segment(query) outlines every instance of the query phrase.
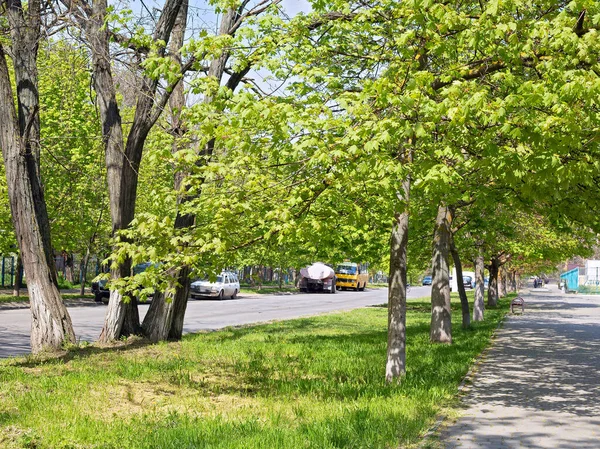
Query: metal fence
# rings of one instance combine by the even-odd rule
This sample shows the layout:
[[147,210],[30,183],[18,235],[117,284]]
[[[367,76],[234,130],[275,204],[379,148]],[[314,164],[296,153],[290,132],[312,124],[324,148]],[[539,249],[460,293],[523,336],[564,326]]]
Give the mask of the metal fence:
[[[68,269],[62,256],[55,256],[55,264],[59,281],[71,278],[73,284],[81,284],[83,277],[83,272],[84,266],[82,258],[75,256],[72,259],[72,275],[69,276]],[[17,256],[8,255],[6,256],[1,256],[0,275],[0,288],[13,288],[16,279],[17,261]],[[93,256],[88,262],[86,273],[86,283],[88,283],[102,271],[102,260]],[[26,282],[23,272],[23,268],[21,266],[21,278],[23,282],[22,288]]]
[[12,256],[2,256],[0,286],[4,288],[13,286],[15,281],[17,265],[16,257]]

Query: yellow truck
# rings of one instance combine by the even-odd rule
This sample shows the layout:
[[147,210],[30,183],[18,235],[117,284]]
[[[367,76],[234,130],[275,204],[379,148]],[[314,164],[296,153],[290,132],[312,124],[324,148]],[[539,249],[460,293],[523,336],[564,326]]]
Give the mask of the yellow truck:
[[368,272],[366,264],[359,264],[347,261],[345,261],[337,266],[335,272],[337,289],[353,289],[357,291],[364,291],[368,281]]

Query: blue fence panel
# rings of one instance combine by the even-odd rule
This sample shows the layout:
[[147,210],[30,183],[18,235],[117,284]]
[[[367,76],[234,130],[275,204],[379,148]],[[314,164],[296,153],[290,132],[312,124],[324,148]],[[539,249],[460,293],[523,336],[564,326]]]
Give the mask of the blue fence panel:
[[578,290],[579,284],[579,269],[578,267],[563,273],[560,275],[560,279],[565,281],[567,286],[567,290],[574,291]]

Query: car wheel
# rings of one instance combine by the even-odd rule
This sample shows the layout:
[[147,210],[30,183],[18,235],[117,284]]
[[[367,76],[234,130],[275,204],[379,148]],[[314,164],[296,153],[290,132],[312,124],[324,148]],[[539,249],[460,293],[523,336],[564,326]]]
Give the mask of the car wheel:
[[238,291],[237,290],[236,288],[231,296],[231,299],[236,299]]
[[95,302],[102,302],[102,294],[99,292],[95,292],[94,294],[94,298]]
[[224,292],[222,289],[219,293],[218,298],[219,300],[223,300],[224,296]]

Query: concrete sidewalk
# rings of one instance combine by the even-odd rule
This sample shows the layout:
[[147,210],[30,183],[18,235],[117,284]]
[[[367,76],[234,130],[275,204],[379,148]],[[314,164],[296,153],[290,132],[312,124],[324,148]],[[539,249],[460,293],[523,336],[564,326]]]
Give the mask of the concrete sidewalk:
[[525,314],[509,316],[479,368],[463,399],[464,410],[457,422],[449,423],[441,432],[442,447],[449,449],[490,449],[511,448],[600,449],[600,296],[560,295],[557,289],[544,295],[539,292],[522,295],[526,302]]

